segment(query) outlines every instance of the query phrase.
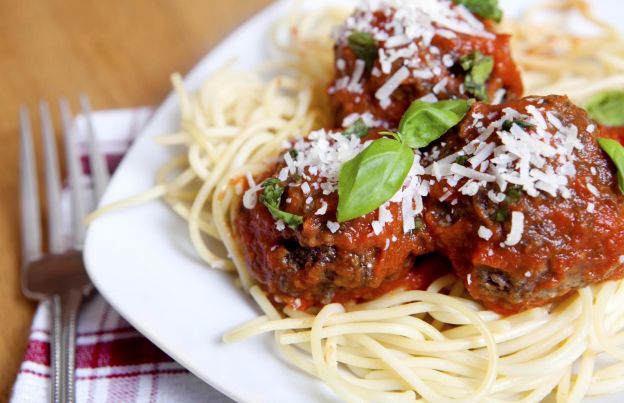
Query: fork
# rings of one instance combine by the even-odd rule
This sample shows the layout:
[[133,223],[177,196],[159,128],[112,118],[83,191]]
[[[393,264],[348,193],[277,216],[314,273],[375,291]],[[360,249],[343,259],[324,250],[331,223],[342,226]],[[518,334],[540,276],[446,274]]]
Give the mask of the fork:
[[[72,239],[70,243],[64,239],[61,218],[61,184],[57,150],[49,105],[44,101],[40,102],[41,129],[43,146],[47,212],[48,248],[44,253],[42,238],[41,217],[37,175],[29,110],[23,106],[20,112],[20,153],[22,270],[22,291],[29,298],[39,300],[49,300],[51,308],[51,330],[50,341],[51,349],[50,366],[51,391],[50,402],[75,402],[75,344],[76,318],[83,298],[91,292],[92,286],[86,274],[81,252],[85,235],[85,226],[83,222],[88,206],[86,195],[81,184],[82,172],[72,128],[70,106],[64,98],[59,103],[67,167],[71,191]],[[99,151],[93,130],[90,103],[87,95],[82,95],[80,101],[83,113],[87,121],[89,158],[94,188],[94,203],[98,202],[108,182],[108,173],[104,157]]]

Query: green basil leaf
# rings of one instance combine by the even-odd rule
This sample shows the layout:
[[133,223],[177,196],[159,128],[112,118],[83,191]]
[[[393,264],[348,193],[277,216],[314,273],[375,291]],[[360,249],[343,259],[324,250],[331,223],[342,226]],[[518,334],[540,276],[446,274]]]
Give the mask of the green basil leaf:
[[460,58],[460,65],[467,73],[464,82],[465,91],[472,94],[479,99],[486,102],[490,99],[487,94],[487,88],[486,84],[494,68],[494,61],[492,57],[483,55],[480,51],[474,51],[466,56]]
[[268,179],[262,184],[263,192],[260,196],[260,201],[264,204],[275,219],[282,220],[287,225],[293,229],[295,229],[303,224],[303,217],[282,211],[279,208],[280,203],[284,188],[280,181],[275,178]]
[[601,93],[594,96],[589,100],[586,106],[587,111],[593,119],[602,124],[609,126],[624,126],[624,91],[619,90],[617,91],[610,91]]
[[403,184],[414,161],[413,151],[408,147],[395,140],[387,138],[381,138],[374,141],[353,159],[343,164],[339,177],[338,192],[339,198],[337,210],[337,218],[339,222],[347,221],[367,214],[375,210],[396,194]]
[[513,119],[515,120],[507,120],[503,122],[502,129],[506,131],[510,131],[513,126],[513,125],[517,125],[522,128],[524,129],[531,128],[535,127],[535,125],[523,120],[517,119]]
[[350,138],[348,137],[355,136],[361,138],[367,135],[369,130],[368,126],[367,126],[362,118],[360,118],[356,121],[342,133],[345,137]]
[[363,60],[366,64],[366,68],[369,72],[372,69],[374,62],[378,56],[378,43],[372,34],[368,33],[355,31],[348,38],[348,43],[350,47],[359,59]]
[[462,4],[469,10],[473,13],[487,19],[490,19],[496,22],[501,22],[503,14],[498,4],[498,0],[453,0],[455,4]]
[[618,179],[620,191],[624,194],[624,148],[618,141],[610,139],[604,138],[598,138],[597,140],[602,149],[607,153],[615,165],[617,169],[618,173]]
[[378,134],[382,136],[388,136],[393,138],[398,141],[402,143],[403,141],[402,136],[400,132],[390,131],[382,131],[378,133]]
[[399,131],[405,144],[412,148],[421,148],[425,147],[442,136],[461,121],[467,113],[474,100],[449,100],[432,103],[416,100],[411,105],[402,118],[399,125]]

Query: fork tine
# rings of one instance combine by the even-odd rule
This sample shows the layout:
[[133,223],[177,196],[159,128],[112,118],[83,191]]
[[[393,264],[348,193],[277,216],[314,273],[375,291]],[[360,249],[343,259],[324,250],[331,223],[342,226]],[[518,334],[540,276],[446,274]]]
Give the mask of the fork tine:
[[77,250],[81,250],[83,245],[85,233],[85,226],[83,222],[86,212],[84,191],[81,185],[82,177],[82,166],[77,152],[72,129],[70,106],[63,97],[59,102],[60,106],[65,148],[66,160],[70,183],[72,207],[73,235],[73,247]]
[[37,187],[37,176],[31,126],[28,110],[25,106],[20,109],[20,169],[21,217],[21,226],[22,264],[24,265],[41,257],[42,253],[40,205]]
[[80,99],[83,115],[86,117],[88,138],[89,158],[92,177],[94,182],[95,196],[96,204],[100,200],[105,190],[109,180],[109,175],[106,161],[103,154],[100,152],[97,139],[96,139],[92,117],[90,101],[86,94],[81,94]]
[[42,135],[44,150],[45,178],[47,207],[48,211],[49,252],[55,254],[61,254],[65,249],[62,230],[61,213],[61,190],[58,157],[57,150],[48,102],[40,101],[40,110],[42,129]]

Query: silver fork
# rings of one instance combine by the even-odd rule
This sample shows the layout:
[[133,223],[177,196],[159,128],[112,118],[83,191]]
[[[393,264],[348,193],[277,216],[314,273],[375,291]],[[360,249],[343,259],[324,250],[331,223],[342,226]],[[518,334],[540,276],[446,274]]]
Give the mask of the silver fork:
[[[70,109],[66,100],[61,99],[59,103],[65,146],[66,163],[70,181],[72,221],[72,242],[68,245],[64,238],[61,220],[61,184],[56,144],[49,105],[43,100],[40,104],[40,111],[44,160],[48,234],[48,251],[43,250],[38,185],[32,134],[28,109],[24,107],[20,110],[21,142],[20,170],[21,192],[22,286],[23,293],[29,298],[50,301],[52,323],[50,340],[51,350],[51,402],[75,402],[75,341],[76,319],[82,300],[91,291],[92,287],[84,268],[81,250],[84,242],[85,228],[83,221],[87,211],[87,203],[81,182],[82,170],[72,130]],[[91,122],[89,99],[85,94],[81,98],[82,110],[87,119],[89,154],[90,164],[95,193],[94,202],[99,200],[108,182],[108,174],[104,157],[99,151]]]

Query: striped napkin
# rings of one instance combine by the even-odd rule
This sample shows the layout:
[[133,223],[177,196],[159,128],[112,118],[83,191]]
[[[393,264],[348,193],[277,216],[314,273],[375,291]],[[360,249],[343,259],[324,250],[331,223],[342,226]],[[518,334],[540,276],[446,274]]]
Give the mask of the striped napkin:
[[[76,402],[125,402],[230,402],[232,401],[184,369],[140,334],[113,309],[96,291],[84,302],[77,325],[76,378]],[[50,322],[49,307],[47,303],[41,303],[34,318],[24,359],[15,382],[11,399],[13,403],[30,403],[49,402],[50,384],[50,360],[49,356]],[[137,134],[152,114],[152,108],[129,109],[93,112],[94,130],[107,159],[110,170],[114,170]],[[86,121],[81,115],[74,121],[85,173],[87,169],[86,150]],[[69,203],[69,196],[66,191],[62,198],[65,203]],[[90,190],[90,183],[85,178],[84,187]]]

